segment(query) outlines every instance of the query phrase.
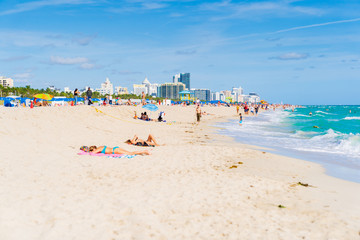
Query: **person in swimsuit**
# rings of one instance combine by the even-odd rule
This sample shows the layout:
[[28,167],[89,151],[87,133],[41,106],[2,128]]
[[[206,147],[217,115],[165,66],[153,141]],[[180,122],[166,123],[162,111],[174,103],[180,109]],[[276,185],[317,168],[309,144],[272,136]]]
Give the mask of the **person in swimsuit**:
[[129,139],[124,143],[126,143],[138,146],[146,146],[151,147],[160,146],[156,141],[152,135],[150,133],[146,141],[141,139],[140,139],[135,135],[133,139]]
[[201,110],[200,105],[197,105],[196,110],[196,115],[198,124],[200,122],[201,114]]
[[149,155],[151,154],[147,151],[136,151],[132,152],[122,149],[118,147],[111,148],[106,146],[100,146],[98,147],[94,146],[86,147],[88,146],[84,146],[79,149],[82,150],[86,152],[96,153],[109,154],[117,154],[136,155]]

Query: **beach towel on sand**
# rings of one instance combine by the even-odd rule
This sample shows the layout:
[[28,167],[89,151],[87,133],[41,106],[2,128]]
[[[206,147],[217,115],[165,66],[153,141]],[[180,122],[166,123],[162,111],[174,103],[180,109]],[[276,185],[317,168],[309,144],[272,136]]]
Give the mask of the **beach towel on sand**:
[[102,157],[100,156],[105,156],[109,158],[128,158],[128,159],[136,157],[134,156],[136,155],[132,155],[118,154],[109,154],[97,153],[93,153],[81,151],[81,152],[77,154],[80,155],[84,155],[97,156]]

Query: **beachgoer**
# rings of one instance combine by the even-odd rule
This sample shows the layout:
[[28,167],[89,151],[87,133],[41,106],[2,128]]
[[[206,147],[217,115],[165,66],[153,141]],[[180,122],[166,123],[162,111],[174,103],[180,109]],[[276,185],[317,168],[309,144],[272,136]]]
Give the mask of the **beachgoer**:
[[198,122],[200,122],[201,114],[201,110],[200,105],[197,105],[196,110],[197,123]]
[[255,111],[256,115],[258,114],[259,106],[260,105],[256,105],[255,107]]
[[198,105],[200,105],[200,100],[201,99],[197,98],[196,103]]
[[160,122],[164,121],[163,116],[164,115],[166,114],[164,112],[160,112],[159,114],[158,121]]
[[132,103],[130,99],[128,99],[128,102],[127,100],[126,105],[132,105]]
[[91,99],[92,97],[92,92],[89,86],[88,89],[86,93],[87,98],[88,102],[88,105],[91,105],[92,103]]
[[151,147],[160,146],[156,141],[152,135],[150,133],[146,141],[138,138],[136,134],[133,138],[134,139],[129,139],[124,143],[126,143],[138,146],[147,146]]
[[239,125],[242,125],[242,120],[243,122],[242,115],[240,112],[239,117],[240,117],[239,121]]
[[74,91],[74,92],[75,105],[77,105],[78,99],[80,93],[78,89],[76,88]]
[[118,147],[111,148],[106,146],[102,146],[98,147],[94,146],[86,147],[88,146],[83,146],[79,149],[87,152],[95,153],[112,154],[117,154],[136,155],[149,155],[151,154],[147,151],[136,151],[132,152],[122,149]]
[[36,98],[34,96],[33,104],[34,102],[34,106],[43,106],[42,102],[41,102]]
[[142,105],[145,105],[146,104],[145,97],[146,96],[143,90],[142,95]]
[[248,115],[248,113],[249,109],[247,104],[245,104],[244,109],[245,114]]
[[252,105],[250,108],[250,112],[254,115],[254,107]]
[[309,116],[312,116],[312,112],[311,113],[310,111]]
[[240,108],[238,103],[236,107],[237,114],[239,114],[239,108]]
[[142,120],[149,121],[150,119],[146,112],[144,112],[142,116]]

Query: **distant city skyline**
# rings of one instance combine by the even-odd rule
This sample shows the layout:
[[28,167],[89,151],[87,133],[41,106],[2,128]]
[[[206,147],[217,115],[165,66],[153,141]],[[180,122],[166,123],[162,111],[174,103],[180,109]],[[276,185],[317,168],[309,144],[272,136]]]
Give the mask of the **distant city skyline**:
[[356,50],[360,48],[360,11],[360,2],[355,0],[339,1],[282,0],[254,1],[234,1],[228,0],[218,1],[122,0],[118,1],[112,0],[42,0],[32,1],[2,0],[0,4],[0,32],[2,36],[0,40],[0,76],[14,79],[14,86],[30,85],[36,88],[45,88],[52,85],[62,89],[67,86],[72,89],[87,86],[98,87],[107,76],[115,86],[122,86],[131,89],[132,85],[139,83],[146,77],[153,83],[172,82],[172,77],[178,73],[191,73],[191,88],[207,88],[214,92],[241,86],[249,92],[256,92],[264,99],[270,102],[300,104],[360,104],[358,96],[360,69],[360,53]]

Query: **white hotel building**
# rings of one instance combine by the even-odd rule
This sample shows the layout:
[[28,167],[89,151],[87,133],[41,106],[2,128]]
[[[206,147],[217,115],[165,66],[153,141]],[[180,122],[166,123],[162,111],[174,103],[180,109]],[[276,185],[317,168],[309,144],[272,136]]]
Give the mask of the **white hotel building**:
[[14,87],[13,80],[14,79],[3,77],[5,76],[0,76],[0,85],[2,85],[4,87]]
[[96,89],[95,91],[100,93],[102,95],[107,95],[105,94],[113,95],[114,91],[113,85],[109,80],[109,78],[106,78],[105,82],[101,84],[101,88]]
[[151,84],[148,80],[146,76],[144,80],[142,83],[143,84],[133,84],[133,93],[136,95],[141,95],[143,91],[146,95],[157,96],[157,89],[159,85],[160,84]]

